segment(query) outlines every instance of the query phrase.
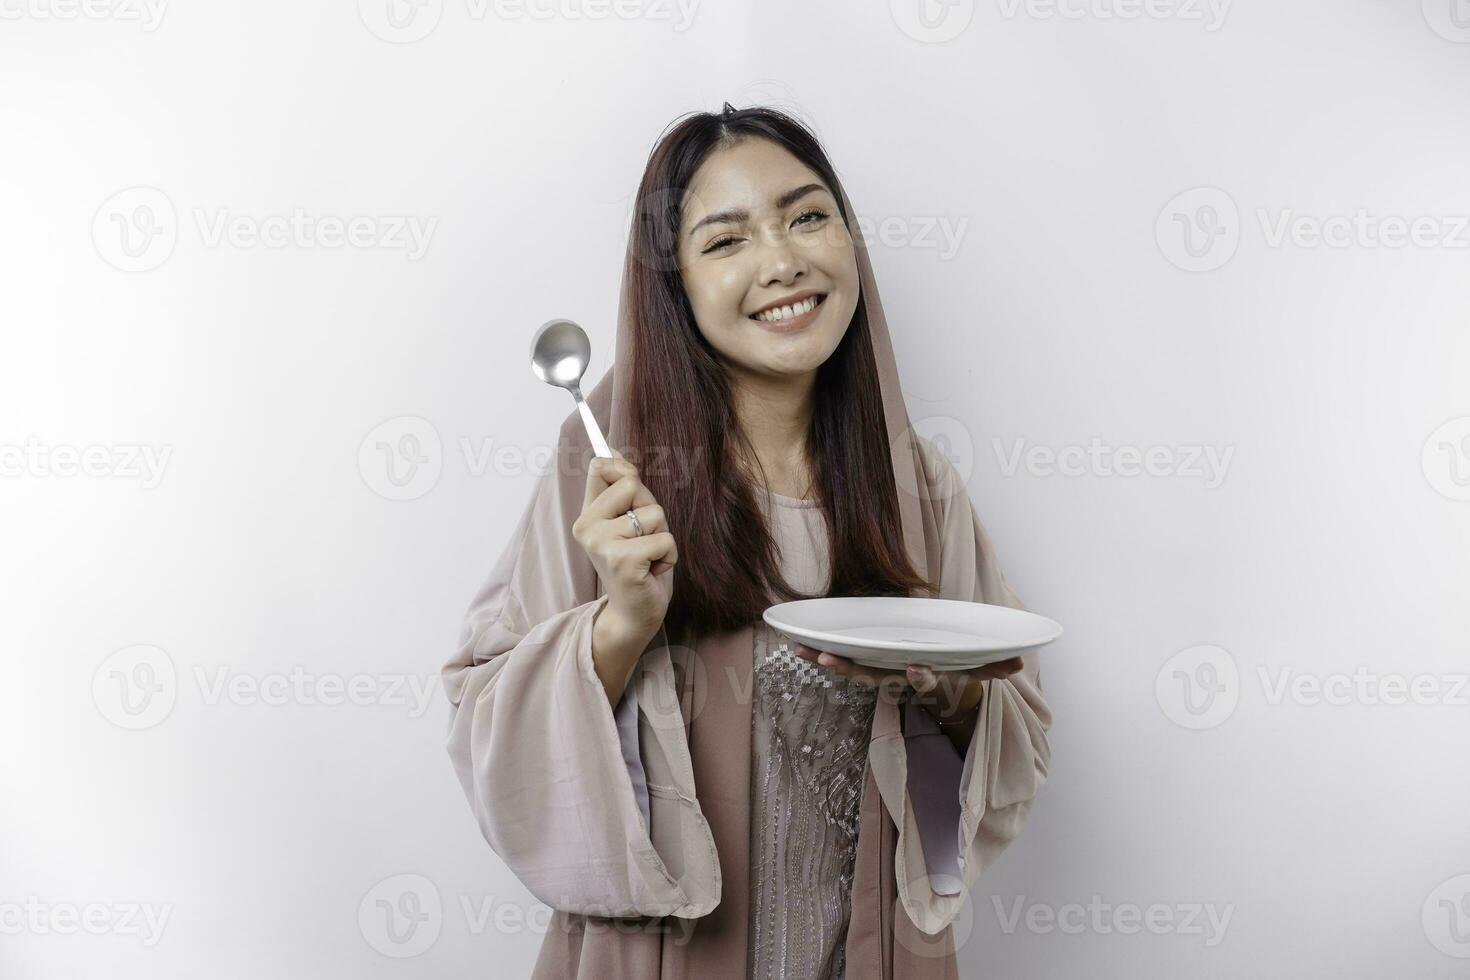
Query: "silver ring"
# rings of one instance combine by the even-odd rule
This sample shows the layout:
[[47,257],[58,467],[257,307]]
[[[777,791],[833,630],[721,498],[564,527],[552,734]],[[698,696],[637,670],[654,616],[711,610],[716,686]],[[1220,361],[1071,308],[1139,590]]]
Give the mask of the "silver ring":
[[636,532],[636,536],[641,536],[643,533],[643,528],[639,519],[633,509],[631,509],[626,512],[628,516],[633,523]]

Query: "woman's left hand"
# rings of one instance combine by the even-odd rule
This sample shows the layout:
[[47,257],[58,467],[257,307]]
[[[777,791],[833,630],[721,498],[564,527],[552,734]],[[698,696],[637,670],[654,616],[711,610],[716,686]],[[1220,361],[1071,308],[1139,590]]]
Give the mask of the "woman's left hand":
[[1021,656],[968,669],[936,671],[926,664],[910,664],[906,670],[867,667],[858,664],[849,658],[795,643],[795,655],[857,683],[887,691],[892,687],[896,696],[905,685],[913,687],[919,694],[929,696],[922,701],[942,717],[964,714],[973,708],[981,699],[983,692],[982,681],[1006,677],[1021,670],[1023,665]]

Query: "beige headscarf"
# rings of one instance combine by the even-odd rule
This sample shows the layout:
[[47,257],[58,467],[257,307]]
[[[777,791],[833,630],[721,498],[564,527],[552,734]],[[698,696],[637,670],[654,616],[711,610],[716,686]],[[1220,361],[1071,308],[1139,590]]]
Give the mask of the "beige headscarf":
[[[448,749],[486,841],[536,897],[556,909],[535,976],[745,980],[749,880],[752,625],[718,635],[657,637],[646,650],[618,707],[610,706],[591,662],[591,621],[607,597],[591,563],[570,532],[582,508],[591,447],[576,411],[562,422],[555,468],[547,472],[467,614],[456,655],[443,668],[452,711]],[[949,824],[962,870],[955,881],[927,869],[917,822],[947,815],[916,814],[907,765],[954,751],[936,726],[880,697],[874,715],[846,942],[847,978],[955,978],[955,925],[968,931],[968,888],[1020,829],[1047,771],[1049,718],[1033,652],[1021,672],[987,685]],[[853,235],[880,385],[905,545],[915,569],[941,585],[941,597],[1017,606],[953,466],[910,427],[885,316],[865,245]],[[630,238],[618,315],[615,362],[586,397],[612,446],[634,459],[627,442],[633,345],[627,292],[635,259]],[[850,221],[857,218],[843,190],[837,188]]]

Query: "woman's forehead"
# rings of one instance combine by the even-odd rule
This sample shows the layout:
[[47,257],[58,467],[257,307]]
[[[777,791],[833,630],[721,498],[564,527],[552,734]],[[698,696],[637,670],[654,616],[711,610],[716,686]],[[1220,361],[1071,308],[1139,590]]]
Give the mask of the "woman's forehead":
[[766,140],[754,139],[713,152],[699,167],[684,195],[681,204],[683,222],[687,227],[713,213],[735,210],[757,213],[779,207],[782,197],[807,185],[818,184],[822,193],[830,194],[824,181],[787,150]]

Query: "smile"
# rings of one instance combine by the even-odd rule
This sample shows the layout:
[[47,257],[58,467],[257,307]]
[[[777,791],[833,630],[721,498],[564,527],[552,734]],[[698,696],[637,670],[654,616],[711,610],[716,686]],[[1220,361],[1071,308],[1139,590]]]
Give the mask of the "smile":
[[828,296],[824,293],[814,295],[793,303],[770,308],[751,315],[750,318],[767,327],[785,331],[800,329],[815,319],[815,313]]

